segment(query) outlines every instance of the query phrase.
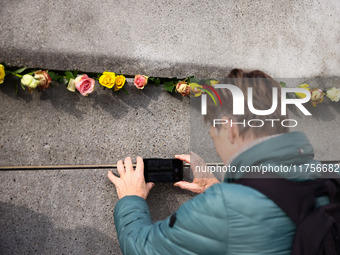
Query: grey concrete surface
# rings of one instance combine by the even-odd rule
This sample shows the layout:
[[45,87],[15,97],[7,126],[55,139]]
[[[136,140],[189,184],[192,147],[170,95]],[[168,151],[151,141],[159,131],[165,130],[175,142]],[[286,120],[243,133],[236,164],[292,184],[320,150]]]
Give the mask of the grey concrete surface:
[[[121,92],[117,95],[112,95],[111,91],[102,89],[96,83],[96,91],[86,98],[68,91],[63,85],[59,84],[45,92],[31,94],[21,89],[16,97],[14,84],[18,79],[8,79],[0,88],[1,109],[0,114],[0,165],[102,164],[113,164],[118,160],[127,156],[160,157],[171,157],[179,153],[187,153],[189,149],[189,99],[178,94],[172,95],[163,91],[161,87],[148,86],[143,90],[138,90],[131,84],[126,85],[129,95]],[[113,219],[113,208],[118,199],[114,187],[106,178],[106,170],[26,171],[0,172],[0,254],[121,254],[115,231]],[[153,219],[158,220],[164,219],[178,208],[180,204],[192,197],[191,193],[182,191],[169,184],[159,184],[154,188],[148,200]]]
[[113,164],[119,159],[129,156],[135,157],[139,155],[143,157],[172,157],[177,153],[183,153],[188,152],[189,130],[189,98],[184,98],[179,94],[172,95],[164,91],[162,87],[148,86],[143,90],[137,90],[132,84],[126,85],[129,95],[121,91],[113,96],[112,90],[103,90],[97,82],[95,92],[87,97],[70,92],[61,84],[40,93],[36,92],[31,94],[26,91],[19,89],[18,96],[15,95],[15,86],[10,85],[13,80],[8,80],[1,86],[0,101],[5,102],[1,106],[0,119],[1,123],[0,138],[1,150],[0,161],[2,165],[9,165],[92,164]]
[[340,15],[340,2],[336,0],[304,0],[298,1],[292,0],[278,1],[274,0],[256,1],[251,0],[233,1],[213,1],[209,0],[199,1],[187,0],[163,1],[143,0],[117,1],[66,0],[56,1],[34,0],[2,0],[0,12],[0,62],[4,61],[11,65],[49,68],[50,69],[76,69],[101,72],[108,69],[132,75],[138,73],[156,76],[172,76],[185,77],[193,75],[201,77],[220,77],[233,67],[240,67],[250,69],[261,69],[276,77],[291,77],[340,76]]
[[[104,254],[121,254],[113,220],[113,211],[115,203],[118,199],[113,186],[106,177],[106,170],[86,170],[36,171],[0,172],[1,183],[0,188],[0,254],[4,255],[47,254],[74,254],[81,255]],[[174,187],[170,184],[159,184],[154,187],[147,200],[152,217],[154,221],[165,219],[169,215],[175,211],[182,203],[193,196],[189,193]]]

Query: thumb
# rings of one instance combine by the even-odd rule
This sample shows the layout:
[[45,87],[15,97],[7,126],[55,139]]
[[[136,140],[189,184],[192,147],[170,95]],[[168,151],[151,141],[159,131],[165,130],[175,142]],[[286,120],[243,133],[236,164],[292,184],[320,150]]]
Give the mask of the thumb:
[[116,185],[116,184],[119,179],[119,178],[114,175],[112,171],[108,171],[108,172],[107,176],[112,183]]
[[147,184],[146,182],[146,187],[149,194],[150,190],[156,185],[152,182],[148,182]]
[[174,186],[181,187],[179,188],[187,190],[197,193],[202,193],[203,191],[203,187],[199,185],[196,183],[192,183],[184,181],[179,181],[174,184]]

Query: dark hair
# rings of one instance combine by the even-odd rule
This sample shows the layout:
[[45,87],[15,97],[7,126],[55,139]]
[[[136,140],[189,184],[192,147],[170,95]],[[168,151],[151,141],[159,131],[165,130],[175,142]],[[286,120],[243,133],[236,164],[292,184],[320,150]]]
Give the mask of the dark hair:
[[[214,119],[218,119],[224,116],[226,116],[236,122],[246,121],[253,119],[257,119],[262,120],[265,124],[261,127],[250,127],[247,125],[237,125],[241,137],[245,137],[251,135],[257,138],[277,134],[289,132],[289,128],[281,126],[281,121],[286,118],[281,117],[281,88],[280,84],[267,74],[258,70],[247,72],[240,69],[232,69],[226,79],[219,80],[219,84],[228,84],[235,85],[241,89],[246,99],[248,86],[253,88],[253,105],[255,109],[264,110],[271,108],[272,104],[272,88],[274,87],[278,88],[278,102],[277,109],[272,114],[264,116],[262,115],[256,115],[249,111],[248,107],[245,107],[244,115],[233,115],[233,98],[231,92],[227,89],[219,89],[218,93],[222,101],[223,106],[216,107],[212,100],[208,96],[207,105],[207,109],[208,113],[205,117],[205,121],[212,123]],[[275,119],[279,121],[266,121],[264,120]]]

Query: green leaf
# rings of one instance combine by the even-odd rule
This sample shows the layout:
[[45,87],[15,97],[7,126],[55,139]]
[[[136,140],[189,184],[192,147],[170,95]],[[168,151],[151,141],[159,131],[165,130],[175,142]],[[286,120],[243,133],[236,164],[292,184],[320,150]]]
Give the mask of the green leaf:
[[24,67],[22,68],[20,68],[14,71],[14,73],[19,74],[26,70],[28,68]]
[[126,95],[129,95],[128,91],[124,88],[126,87],[122,87],[121,91],[122,90]]
[[285,82],[281,82],[279,83],[281,87],[285,88],[286,87],[286,83]]
[[74,76],[72,72],[70,71],[66,71],[65,74],[66,78],[69,83],[70,79],[74,79]]
[[57,81],[61,82],[63,81],[63,77],[61,75],[57,74],[56,73],[52,71],[48,71],[49,76],[50,76],[53,81]]
[[195,83],[199,84],[200,82],[200,80],[194,77],[189,77],[188,80],[189,83]]
[[78,73],[78,71],[74,71],[73,74],[74,78],[77,77]]
[[155,82],[155,85],[159,85],[160,83],[160,79],[158,78],[156,78],[154,82]]
[[173,91],[175,87],[173,81],[168,81],[170,82],[166,82],[163,84],[163,88],[167,91],[169,92],[173,92]]

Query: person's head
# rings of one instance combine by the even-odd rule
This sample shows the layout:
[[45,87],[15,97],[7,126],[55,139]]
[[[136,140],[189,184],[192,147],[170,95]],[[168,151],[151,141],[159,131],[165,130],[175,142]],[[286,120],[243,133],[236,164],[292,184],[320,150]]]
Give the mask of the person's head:
[[[259,138],[289,132],[288,128],[281,125],[283,118],[281,115],[281,96],[280,85],[275,80],[265,73],[258,70],[247,72],[240,69],[233,69],[225,79],[220,80],[219,84],[228,84],[235,85],[242,90],[245,99],[247,99],[247,91],[248,87],[253,87],[253,105],[256,110],[267,110],[271,108],[272,104],[272,87],[278,88],[278,102],[276,110],[271,115],[256,115],[251,112],[245,104],[244,115],[233,115],[233,98],[231,92],[227,89],[219,89],[218,93],[221,99],[223,106],[215,106],[212,100],[208,99],[207,106],[207,114],[204,119],[211,124],[209,133],[213,140],[217,153],[225,164],[232,155],[238,151],[243,147],[254,140]],[[213,127],[212,123],[214,119],[226,119],[228,123]],[[256,125],[261,126],[257,123],[265,123],[260,127],[250,127]],[[256,124],[252,123],[248,123],[249,120],[255,120]],[[238,124],[231,125],[231,121]],[[275,119],[275,121],[267,121],[271,119]]]

